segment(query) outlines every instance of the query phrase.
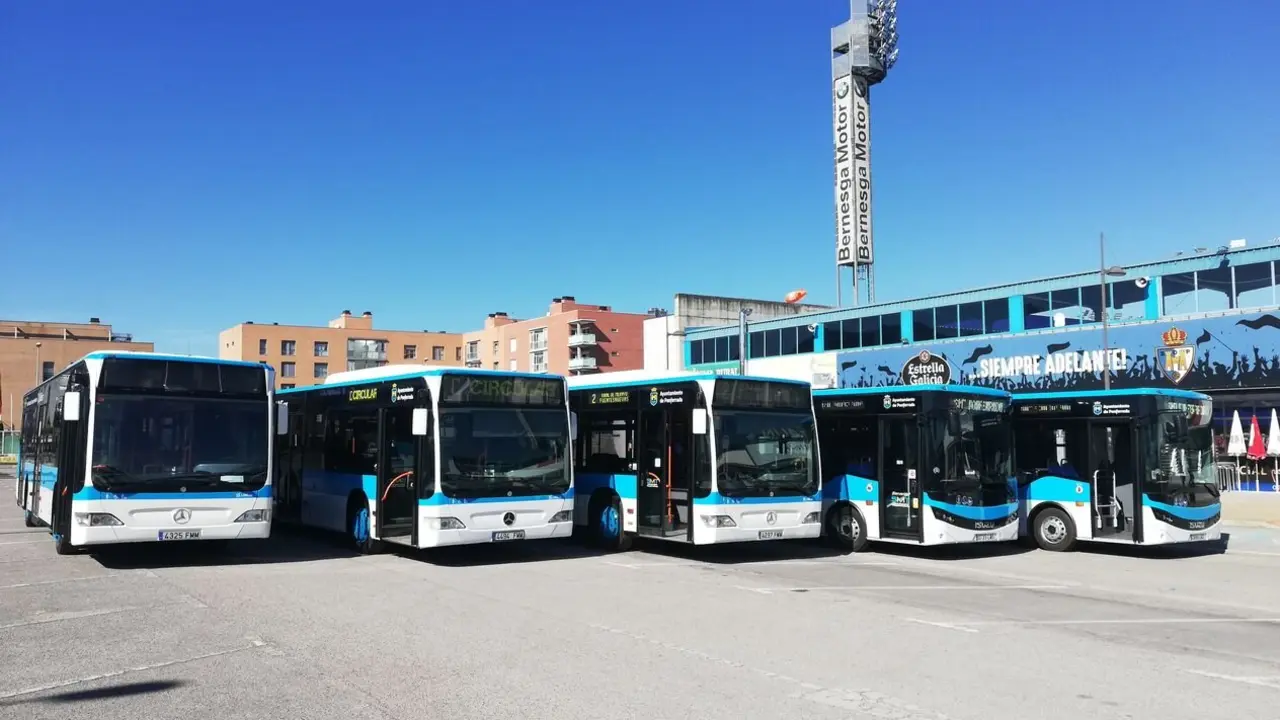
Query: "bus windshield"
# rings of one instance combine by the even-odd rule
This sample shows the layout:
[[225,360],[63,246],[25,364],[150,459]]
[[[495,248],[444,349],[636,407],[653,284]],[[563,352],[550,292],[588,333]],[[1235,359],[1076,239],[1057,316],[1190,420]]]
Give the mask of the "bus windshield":
[[715,413],[717,475],[720,494],[729,497],[765,497],[777,495],[812,495],[818,491],[817,469],[814,460],[814,419],[809,413],[769,412],[726,410]]
[[196,397],[169,397],[149,395],[99,394],[93,411],[92,482],[100,490],[116,492],[158,492],[180,487],[191,489],[246,490],[261,488],[266,483],[268,445],[268,404],[265,397],[259,401]]
[[1011,472],[1010,429],[1004,412],[960,410],[953,409],[934,415],[931,420],[935,437],[941,438],[941,445],[935,449],[939,454],[941,477],[937,479],[954,489],[991,485],[1006,486]]
[[1216,491],[1217,482],[1214,464],[1212,429],[1207,425],[1188,428],[1178,412],[1160,412],[1158,421],[1159,451],[1158,482],[1162,482],[1174,488],[1183,487],[1210,486]]
[[537,409],[510,407],[445,407],[441,414],[441,489],[446,496],[460,498],[562,494],[570,488],[570,477],[566,461],[568,441],[568,418],[565,409]]

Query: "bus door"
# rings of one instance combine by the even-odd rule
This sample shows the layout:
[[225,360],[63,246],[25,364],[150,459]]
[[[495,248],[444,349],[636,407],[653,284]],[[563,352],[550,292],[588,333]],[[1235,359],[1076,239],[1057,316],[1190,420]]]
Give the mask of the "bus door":
[[413,407],[407,404],[380,410],[380,450],[377,468],[378,494],[377,533],[381,540],[412,546],[416,542],[417,494],[421,438],[412,434]]
[[286,403],[288,409],[286,435],[276,437],[277,446],[279,450],[276,456],[277,477],[273,479],[273,495],[276,514],[283,518],[296,520],[300,518],[301,504],[301,482],[307,429],[302,398],[298,398]]
[[641,534],[668,536],[685,532],[679,526],[674,505],[671,468],[672,450],[668,408],[642,408],[640,412],[636,446],[637,470],[637,531]]
[[922,500],[918,461],[920,450],[920,433],[916,415],[883,416],[880,420],[878,467],[881,471],[881,525],[883,537],[922,540]]
[[87,443],[86,424],[82,420],[87,412],[87,393],[72,385],[55,410],[54,424],[58,429],[55,445],[48,449],[57,467],[58,474],[51,499],[52,519],[51,527],[55,533],[67,535],[71,531],[73,495],[81,485],[80,481],[83,477]]
[[1094,420],[1089,423],[1089,443],[1087,478],[1091,488],[1094,534],[1100,536],[1132,536],[1137,539],[1136,526],[1141,516],[1140,507],[1137,501],[1137,455],[1135,451],[1135,428],[1130,420]]

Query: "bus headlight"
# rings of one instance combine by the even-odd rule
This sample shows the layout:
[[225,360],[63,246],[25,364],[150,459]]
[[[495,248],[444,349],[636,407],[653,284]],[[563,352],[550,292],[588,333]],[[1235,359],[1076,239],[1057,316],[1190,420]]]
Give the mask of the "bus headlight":
[[465,529],[466,526],[458,519],[453,517],[440,517],[438,518],[427,518],[426,523],[427,529],[439,531],[442,530],[456,530]]
[[549,523],[563,523],[572,521],[572,510],[563,510],[556,513],[550,518]]
[[265,509],[252,509],[241,514],[234,522],[238,523],[255,522],[265,522],[269,521],[269,511]]
[[124,525],[118,518],[109,513],[90,513],[75,513],[75,518],[78,525],[86,527],[119,526]]
[[811,512],[804,516],[801,524],[816,524],[819,522],[820,512]]
[[737,527],[734,521],[729,515],[702,515],[701,519],[707,527],[714,528]]

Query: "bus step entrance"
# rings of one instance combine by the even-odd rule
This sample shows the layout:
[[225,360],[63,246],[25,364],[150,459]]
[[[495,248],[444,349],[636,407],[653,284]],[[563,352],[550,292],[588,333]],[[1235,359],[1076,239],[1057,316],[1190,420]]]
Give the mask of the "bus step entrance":
[[1116,484],[1116,477],[1114,471],[1106,470],[1098,470],[1093,473],[1092,489],[1094,500],[1095,529],[1119,529],[1120,507],[1115,498]]

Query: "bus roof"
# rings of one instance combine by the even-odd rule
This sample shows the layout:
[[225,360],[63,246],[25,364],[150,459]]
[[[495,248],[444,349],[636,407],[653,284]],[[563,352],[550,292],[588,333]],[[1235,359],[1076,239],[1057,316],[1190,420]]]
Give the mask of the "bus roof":
[[84,356],[79,360],[100,360],[112,358],[131,358],[162,361],[203,363],[238,366],[266,367],[264,363],[252,361],[247,361],[217,358],[205,356],[173,354],[138,351],[93,351]]
[[348,386],[379,382],[413,379],[431,376],[452,375],[463,375],[536,379],[549,379],[564,380],[562,376],[543,373],[534,373],[448,366],[419,365],[415,364],[398,364],[334,373],[328,376],[322,384],[280,390],[276,394],[290,394],[337,386]]
[[1013,394],[1014,401],[1038,401],[1064,399],[1084,399],[1098,397],[1150,396],[1160,396],[1193,400],[1207,400],[1212,399],[1208,394],[1193,391],[1170,388],[1130,388],[1114,389],[1108,390],[1043,392]]
[[854,395],[879,395],[895,393],[926,392],[940,392],[960,394],[970,394],[1006,398],[1012,396],[1009,392],[1002,390],[980,386],[957,384],[922,384],[918,385],[903,385],[868,387],[857,387],[814,390],[815,397],[824,397]]
[[567,382],[570,390],[581,389],[595,389],[663,384],[701,380],[741,380],[809,386],[808,382],[787,378],[734,375],[724,375],[708,372],[684,371],[675,371],[629,370],[597,375],[568,377]]

